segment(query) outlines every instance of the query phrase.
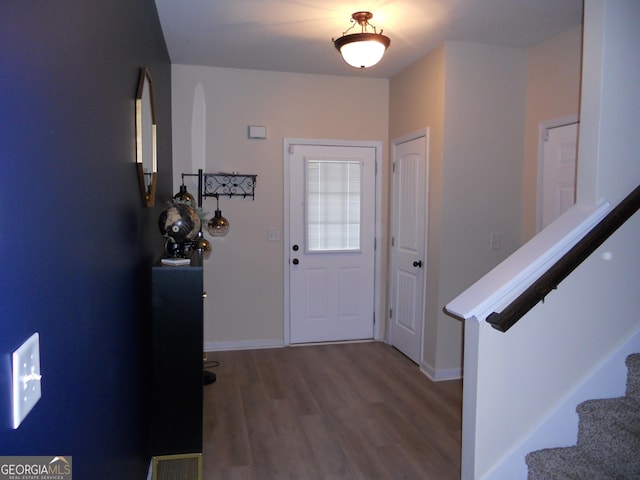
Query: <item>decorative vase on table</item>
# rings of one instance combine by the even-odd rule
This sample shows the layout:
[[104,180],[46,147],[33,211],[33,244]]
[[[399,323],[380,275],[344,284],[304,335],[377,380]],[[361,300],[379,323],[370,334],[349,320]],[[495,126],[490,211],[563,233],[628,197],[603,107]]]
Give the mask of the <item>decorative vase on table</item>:
[[200,217],[194,208],[185,204],[173,204],[167,208],[160,214],[158,222],[159,230],[165,239],[165,249],[167,254],[174,257],[181,256],[184,250],[183,245],[196,239],[200,231],[201,225]]

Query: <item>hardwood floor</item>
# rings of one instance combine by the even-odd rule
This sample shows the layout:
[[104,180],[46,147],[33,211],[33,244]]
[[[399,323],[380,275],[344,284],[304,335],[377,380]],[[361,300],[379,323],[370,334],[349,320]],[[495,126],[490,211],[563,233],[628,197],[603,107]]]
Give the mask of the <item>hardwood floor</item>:
[[418,370],[417,366],[393,348],[383,343],[375,342],[209,353],[207,358],[221,362],[215,369],[218,381],[204,387],[203,475],[205,480],[230,479],[432,479],[443,480],[460,479],[461,418],[462,381],[432,382]]

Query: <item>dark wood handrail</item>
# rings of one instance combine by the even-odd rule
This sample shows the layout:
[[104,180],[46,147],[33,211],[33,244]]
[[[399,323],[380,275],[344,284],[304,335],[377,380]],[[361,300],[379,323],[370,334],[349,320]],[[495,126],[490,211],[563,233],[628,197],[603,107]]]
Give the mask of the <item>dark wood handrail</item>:
[[640,185],[617,206],[573,247],[519,296],[500,313],[493,312],[485,320],[499,331],[504,332],[510,328],[553,290],[620,227],[640,209]]

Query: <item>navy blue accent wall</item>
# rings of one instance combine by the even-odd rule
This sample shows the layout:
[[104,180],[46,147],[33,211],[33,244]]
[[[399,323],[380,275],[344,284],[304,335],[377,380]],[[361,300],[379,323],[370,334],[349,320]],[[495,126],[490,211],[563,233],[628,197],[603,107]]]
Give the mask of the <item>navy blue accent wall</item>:
[[[164,202],[171,197],[171,66],[153,0],[0,0],[0,455],[73,455],[74,479],[145,479],[149,460],[147,397],[149,302],[149,266],[162,253],[162,239],[157,229],[157,219]],[[154,82],[159,143],[158,147],[159,181],[157,207],[150,209],[142,208],[135,169],[135,96],[140,66],[148,65]],[[17,431],[11,428],[11,353],[36,330],[41,340],[42,398]]]

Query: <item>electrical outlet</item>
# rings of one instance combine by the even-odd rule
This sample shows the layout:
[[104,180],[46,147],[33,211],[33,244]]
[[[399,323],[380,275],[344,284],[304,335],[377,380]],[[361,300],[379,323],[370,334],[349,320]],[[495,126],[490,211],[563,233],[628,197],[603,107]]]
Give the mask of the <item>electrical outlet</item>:
[[17,429],[24,419],[32,409],[41,397],[41,381],[39,345],[39,334],[36,332],[15,351],[12,356],[13,396],[13,428]]

